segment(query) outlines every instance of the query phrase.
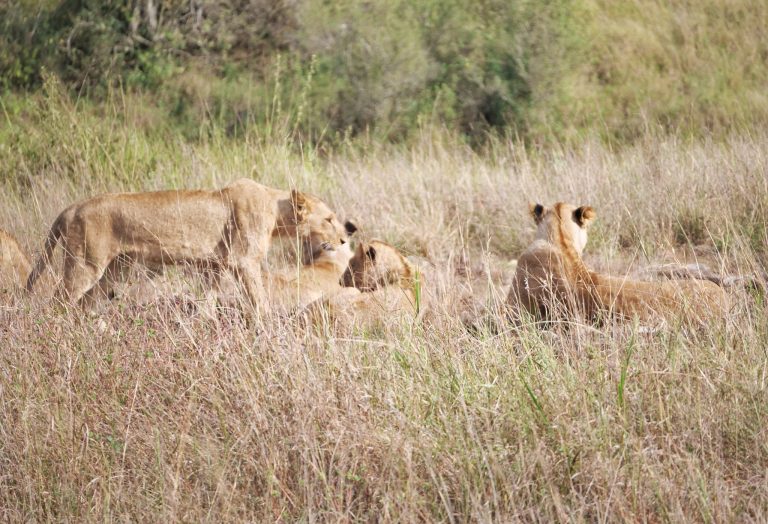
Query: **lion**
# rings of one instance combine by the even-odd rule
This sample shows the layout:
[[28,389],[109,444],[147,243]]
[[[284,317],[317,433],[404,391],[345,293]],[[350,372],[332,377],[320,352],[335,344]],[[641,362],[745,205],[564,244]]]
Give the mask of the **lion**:
[[344,289],[324,299],[313,302],[304,312],[315,325],[327,320],[331,325],[355,326],[362,329],[371,330],[385,322],[391,322],[399,318],[419,318],[424,309],[422,302],[422,277],[417,268],[394,247],[380,240],[359,243],[342,278]]
[[105,272],[117,273],[124,264],[138,262],[152,269],[177,264],[229,270],[241,281],[252,304],[265,311],[269,309],[262,280],[261,267],[274,236],[298,238],[306,257],[318,253],[323,245],[340,246],[347,242],[347,233],[331,209],[318,198],[295,190],[287,191],[271,188],[248,179],[240,179],[219,190],[180,190],[134,193],[103,194],[72,205],[60,214],[51,227],[42,253],[28,279],[26,287],[30,291],[47,265],[58,242],[62,241],[64,254],[64,286],[57,294],[83,306],[91,305],[95,294],[104,285],[100,281]]
[[700,324],[710,319],[723,318],[728,310],[727,296],[723,289],[710,281],[696,280],[651,282],[606,276],[588,269],[581,256],[587,241],[587,230],[597,215],[591,206],[578,207],[565,203],[557,203],[549,209],[539,204],[531,205],[531,213],[537,226],[536,239],[520,257],[507,301],[513,315],[523,309],[538,318],[550,320],[563,314],[569,317],[582,312],[591,320],[599,320],[609,316],[625,319],[637,318],[642,324],[681,319],[689,323]]
[[[349,242],[337,247],[326,242],[313,260],[304,263],[301,267],[269,273],[266,281],[268,298],[273,306],[277,306],[286,311],[294,311],[305,307],[313,302],[335,294],[343,289],[342,278],[353,256]],[[353,222],[347,221],[345,225],[345,230],[351,237],[357,229]]]
[[[342,245],[337,248],[328,243],[323,243],[318,253],[310,261],[304,256],[304,262],[297,267],[264,272],[264,281],[266,296],[270,306],[276,307],[281,312],[291,312],[306,305],[310,302],[342,289],[341,278],[353,254],[348,241]],[[201,282],[217,288],[218,293],[210,294],[206,293],[206,297],[225,307],[233,307],[238,303],[236,287],[236,282],[229,280],[223,282],[223,275],[214,267],[192,268],[202,278]],[[131,260],[117,258],[107,270],[100,285],[109,277],[110,286],[119,282],[126,281],[131,270]],[[141,303],[157,299],[159,285],[145,281],[138,286],[125,290],[126,296]],[[164,271],[162,267],[156,268],[143,268],[145,275],[152,279]],[[350,221],[343,224],[348,235],[352,236],[358,228]],[[108,298],[112,299],[116,296],[111,288],[104,288],[109,290]]]
[[13,287],[23,287],[26,280],[31,271],[31,264],[29,259],[14,236],[1,228],[0,231],[0,286],[10,285]]

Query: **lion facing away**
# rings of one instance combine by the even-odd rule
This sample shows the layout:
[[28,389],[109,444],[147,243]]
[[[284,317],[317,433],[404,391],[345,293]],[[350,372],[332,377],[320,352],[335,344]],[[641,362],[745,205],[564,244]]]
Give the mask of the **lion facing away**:
[[349,328],[354,327],[369,331],[383,325],[407,318],[417,318],[423,309],[422,287],[423,283],[420,271],[394,247],[380,240],[374,240],[369,242],[361,242],[357,247],[342,278],[345,287],[337,293],[310,305],[304,313],[316,324],[326,322],[337,327]]
[[59,294],[83,305],[89,305],[100,287],[99,282],[107,269],[126,260],[141,263],[152,269],[173,263],[230,270],[241,281],[252,304],[265,310],[269,309],[262,282],[261,263],[265,258],[273,236],[295,237],[301,240],[304,254],[318,253],[323,245],[340,246],[347,242],[347,233],[332,211],[318,198],[293,190],[289,192],[268,187],[247,179],[241,179],[219,190],[187,190],[108,194],[97,196],[70,206],[61,213],[52,225],[42,253],[27,281],[27,289],[31,291],[41,272],[45,269],[58,242],[62,242],[64,254],[64,287]]
[[15,237],[3,229],[0,229],[0,287],[10,286],[11,287],[23,287],[26,280],[31,270],[31,264],[29,258],[23,250]]
[[587,241],[587,230],[597,215],[590,206],[577,207],[564,203],[558,203],[550,208],[537,204],[531,207],[531,213],[537,225],[536,239],[520,257],[507,301],[513,315],[524,309],[538,318],[548,319],[570,317],[580,313],[594,321],[610,315],[625,319],[637,318],[644,323],[681,319],[688,323],[700,324],[709,319],[724,317],[728,309],[728,300],[724,290],[711,282],[695,280],[652,282],[638,281],[603,275],[587,268],[581,256]]

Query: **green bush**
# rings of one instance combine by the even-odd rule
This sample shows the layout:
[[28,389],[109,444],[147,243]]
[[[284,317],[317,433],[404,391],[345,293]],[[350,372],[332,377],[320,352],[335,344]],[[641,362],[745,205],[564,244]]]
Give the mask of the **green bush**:
[[484,141],[489,134],[510,134],[537,141],[580,139],[595,133],[610,141],[631,142],[652,128],[698,135],[715,134],[765,122],[768,117],[768,43],[763,34],[768,21],[768,5],[759,0],[642,2],[596,0],[493,0],[472,3],[465,0],[394,0],[390,2],[302,0],[72,0],[35,2],[20,0],[0,5],[0,90],[39,89],[44,68],[59,76],[74,96],[104,99],[115,86],[143,95],[188,137],[204,136],[212,124],[235,136],[251,126],[272,132],[279,121],[281,132],[311,141],[340,140],[360,132],[391,140],[406,140],[426,124],[458,130],[474,142]]

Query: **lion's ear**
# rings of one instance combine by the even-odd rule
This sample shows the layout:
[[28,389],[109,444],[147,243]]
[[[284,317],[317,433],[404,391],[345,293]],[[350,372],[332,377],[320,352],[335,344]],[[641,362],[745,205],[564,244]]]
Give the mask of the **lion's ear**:
[[536,224],[540,223],[543,217],[545,209],[541,204],[535,203],[529,203],[529,211],[534,220]]
[[297,219],[302,220],[304,219],[307,213],[308,209],[308,202],[306,196],[302,193],[295,189],[291,189],[291,202]]
[[352,222],[350,221],[346,221],[344,225],[346,230],[347,234],[351,236],[352,235],[358,230],[357,226]]
[[580,227],[585,228],[589,226],[592,221],[596,218],[596,213],[592,207],[588,206],[582,206],[573,211],[573,219]]
[[375,261],[376,255],[376,251],[374,247],[373,246],[369,246],[366,251],[366,255],[371,261]]

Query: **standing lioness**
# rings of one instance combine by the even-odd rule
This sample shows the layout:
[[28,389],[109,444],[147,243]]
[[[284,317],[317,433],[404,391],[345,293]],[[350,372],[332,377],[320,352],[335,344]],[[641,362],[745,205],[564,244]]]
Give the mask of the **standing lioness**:
[[47,265],[57,242],[62,241],[64,253],[64,293],[72,302],[89,301],[105,271],[118,256],[153,267],[181,263],[228,268],[241,280],[250,299],[254,304],[267,309],[260,267],[274,236],[294,237],[301,240],[304,253],[316,253],[324,243],[336,246],[346,243],[347,233],[332,211],[318,198],[293,190],[289,192],[270,188],[248,179],[241,179],[220,190],[191,190],[106,194],[77,203],[64,210],[53,223],[42,253],[27,281],[27,289],[32,290],[36,280]]

